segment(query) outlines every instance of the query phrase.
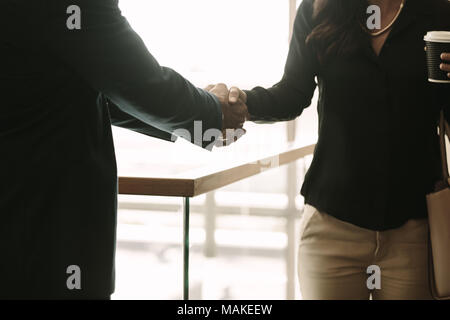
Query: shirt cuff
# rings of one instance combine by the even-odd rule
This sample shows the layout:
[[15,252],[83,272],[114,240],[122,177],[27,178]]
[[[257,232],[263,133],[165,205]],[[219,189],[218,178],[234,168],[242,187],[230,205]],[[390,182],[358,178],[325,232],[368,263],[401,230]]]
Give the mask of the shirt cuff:
[[223,129],[223,118],[222,105],[217,96],[211,93],[207,92],[214,100],[216,103],[216,119],[215,117],[216,125],[212,127],[215,128],[216,128],[222,131]]
[[[209,92],[205,91],[207,95],[209,95],[215,103],[214,104],[215,108],[214,106],[213,110],[209,110],[209,111],[211,115],[208,120],[209,120],[205,127],[203,128],[204,132],[209,129],[214,129],[219,130],[221,133],[223,129],[223,118],[222,105],[220,101],[217,97],[217,96]],[[202,146],[205,149],[209,151],[213,151],[212,150],[216,141],[216,139],[212,140],[214,141],[203,141]]]

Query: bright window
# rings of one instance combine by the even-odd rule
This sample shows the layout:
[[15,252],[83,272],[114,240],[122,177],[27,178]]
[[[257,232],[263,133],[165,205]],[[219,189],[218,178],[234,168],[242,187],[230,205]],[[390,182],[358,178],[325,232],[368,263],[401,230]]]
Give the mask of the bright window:
[[[170,67],[183,75],[198,87],[220,82],[248,89],[258,86],[270,87],[281,79],[288,50],[290,13],[288,0],[121,0],[120,5],[124,15],[142,38],[150,51],[161,65]],[[232,258],[220,256],[214,259],[198,259],[194,250],[192,257],[192,296],[204,299],[228,298],[239,299],[285,299],[286,263],[282,249],[286,242],[284,224],[275,218],[249,217],[245,211],[255,204],[270,207],[284,206],[286,202],[286,170],[281,168],[227,187],[224,193],[216,193],[216,205],[228,204],[247,205],[240,216],[219,216],[216,237],[218,244],[240,254],[232,254]],[[116,298],[131,298],[172,299],[181,297],[181,252],[177,246],[181,241],[181,212],[140,211],[121,209],[119,213]],[[249,149],[264,152],[271,148],[278,150],[279,146],[286,142],[286,123],[267,125],[250,124],[245,126],[249,133],[233,146],[208,152],[180,140],[175,145],[121,129],[114,129],[119,166],[134,165],[138,168],[149,166],[157,166],[171,159],[182,166],[192,163],[208,163],[244,153]],[[316,128],[315,107],[308,109],[297,123],[300,128],[297,132],[298,139],[315,142]],[[128,197],[118,198],[139,208],[143,202],[163,206],[182,202],[174,199]],[[191,234],[193,243],[200,243],[204,240],[202,212],[193,213]],[[194,207],[202,208],[204,197],[193,199]],[[267,250],[268,254],[254,257],[254,253]],[[266,194],[263,198],[257,194]]]

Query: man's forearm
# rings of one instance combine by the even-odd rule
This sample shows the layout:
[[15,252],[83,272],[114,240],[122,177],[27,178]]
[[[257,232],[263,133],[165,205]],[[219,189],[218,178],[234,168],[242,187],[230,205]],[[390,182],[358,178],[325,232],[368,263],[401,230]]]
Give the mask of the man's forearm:
[[[194,136],[194,122],[201,122],[202,135],[209,129],[222,130],[221,106],[212,95],[196,87],[176,72],[168,68],[161,67],[147,49],[143,42],[121,14],[116,1],[102,0],[51,0],[51,11],[59,14],[48,15],[46,22],[48,31],[48,49],[70,69],[84,80],[95,90],[102,93],[124,112],[148,125],[165,132],[172,133],[180,129],[188,130]],[[76,4],[81,8],[82,16],[81,30],[68,30],[66,26],[66,7],[70,4]]]

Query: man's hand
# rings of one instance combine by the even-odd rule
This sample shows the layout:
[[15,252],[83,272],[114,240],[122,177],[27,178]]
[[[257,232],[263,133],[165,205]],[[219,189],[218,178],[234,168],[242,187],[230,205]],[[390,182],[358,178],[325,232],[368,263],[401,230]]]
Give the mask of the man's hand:
[[235,104],[239,102],[246,103],[247,103],[247,96],[245,92],[236,87],[231,87],[228,98],[230,104]]
[[441,70],[446,71],[447,73],[447,77],[450,78],[450,53],[442,53],[441,58],[445,63],[442,63],[440,66]]
[[[218,146],[228,145],[236,141],[247,132],[243,129],[243,125],[248,118],[248,110],[246,104],[246,95],[244,99],[236,99],[230,100],[231,89],[230,92],[225,84],[209,85],[205,90],[217,96],[222,106],[223,122],[222,126],[223,132],[223,140],[216,144]],[[232,88],[233,92],[233,95],[236,95],[235,90],[239,90],[239,96],[241,92],[245,95],[243,92],[236,88]]]

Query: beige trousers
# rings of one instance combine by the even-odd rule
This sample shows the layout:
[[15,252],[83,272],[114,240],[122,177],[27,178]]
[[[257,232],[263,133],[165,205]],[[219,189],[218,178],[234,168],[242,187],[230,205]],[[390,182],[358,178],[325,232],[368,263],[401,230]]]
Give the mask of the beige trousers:
[[[304,213],[301,219],[299,251],[298,256],[298,272],[300,287],[303,299],[310,300],[340,300],[345,299],[364,300],[372,298],[374,300],[388,300],[431,299],[428,283],[428,267],[427,263],[428,247],[428,224],[427,219],[409,221],[400,228],[381,232],[364,229],[337,219],[306,204]],[[377,277],[371,266],[379,267],[378,277],[380,281],[373,280]]]

